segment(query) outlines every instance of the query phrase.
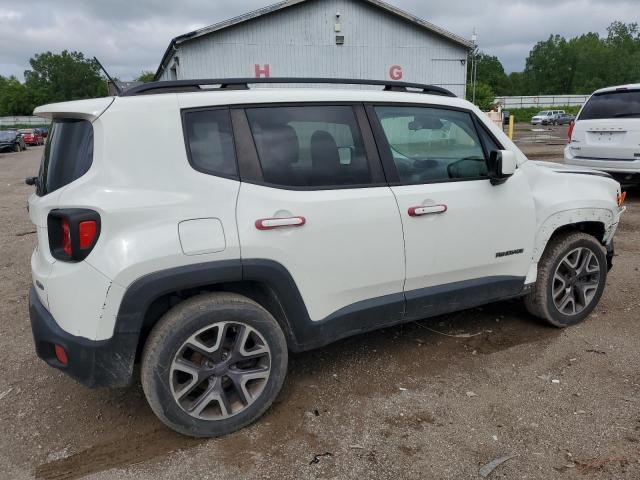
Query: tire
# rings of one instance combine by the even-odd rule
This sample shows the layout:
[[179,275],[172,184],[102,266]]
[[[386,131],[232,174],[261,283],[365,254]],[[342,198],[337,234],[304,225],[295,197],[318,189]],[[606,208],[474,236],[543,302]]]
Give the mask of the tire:
[[21,148],[19,143],[18,143],[14,145],[13,150],[13,151],[17,153],[21,151]]
[[607,262],[605,250],[598,240],[592,236],[581,232],[574,231],[560,234],[550,240],[538,265],[538,277],[534,289],[525,299],[525,305],[531,314],[558,328],[562,328],[580,323],[595,309],[602,295],[606,283],[607,273]]
[[284,334],[274,317],[258,304],[241,295],[219,292],[193,297],[179,304],[165,314],[154,327],[147,340],[142,354],[141,383],[150,407],[162,422],[181,434],[197,437],[216,437],[236,431],[255,421],[269,408],[281,389],[287,371],[288,351]]

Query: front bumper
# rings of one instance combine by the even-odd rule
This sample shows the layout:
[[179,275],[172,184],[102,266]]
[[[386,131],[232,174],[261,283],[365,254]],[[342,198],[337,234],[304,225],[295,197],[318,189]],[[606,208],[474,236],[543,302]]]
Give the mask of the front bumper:
[[[29,292],[29,309],[32,331],[37,355],[49,365],[63,371],[84,385],[90,387],[120,387],[128,385],[131,381],[138,339],[138,334],[118,334],[108,340],[94,341],[69,334],[58,325],[53,317],[41,302],[32,286]],[[57,360],[55,353],[55,344],[63,347],[66,352],[68,360],[66,365]]]

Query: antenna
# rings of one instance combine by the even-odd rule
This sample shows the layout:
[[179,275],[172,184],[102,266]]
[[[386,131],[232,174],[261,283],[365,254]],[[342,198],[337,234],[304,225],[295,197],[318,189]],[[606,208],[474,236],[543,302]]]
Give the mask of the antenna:
[[113,84],[116,89],[118,93],[118,95],[119,95],[123,94],[120,88],[117,84],[112,78],[104,67],[98,59],[94,56],[93,58],[94,60],[105,74],[109,81]]

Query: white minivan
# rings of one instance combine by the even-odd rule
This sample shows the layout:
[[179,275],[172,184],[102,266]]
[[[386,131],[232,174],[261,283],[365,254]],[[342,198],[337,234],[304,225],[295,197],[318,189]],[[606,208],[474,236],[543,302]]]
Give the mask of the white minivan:
[[595,92],[585,104],[569,131],[569,143],[565,149],[565,163],[573,165],[588,167],[607,172],[623,184],[640,184],[640,84],[603,88]]

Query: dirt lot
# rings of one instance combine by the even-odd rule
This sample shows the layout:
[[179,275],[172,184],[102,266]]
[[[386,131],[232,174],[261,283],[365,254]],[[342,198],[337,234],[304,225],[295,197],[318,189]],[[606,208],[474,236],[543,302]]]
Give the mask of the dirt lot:
[[[638,328],[640,301],[640,194],[632,191],[616,241],[618,255],[602,302],[587,323],[562,331],[549,328],[533,320],[516,300],[363,335],[291,358],[288,380],[276,404],[258,423],[236,434],[210,441],[186,439],[164,428],[148,408],[139,385],[118,391],[88,390],[35,358],[28,317],[26,294],[30,284],[29,257],[36,240],[25,209],[30,188],[23,184],[23,178],[36,172],[42,147],[15,154],[0,154],[0,257],[0,348],[5,363],[0,381],[0,478],[72,479],[87,476],[94,479],[223,478],[398,478],[443,479],[478,478],[479,467],[502,455],[515,455],[491,474],[491,478],[520,479],[640,479],[640,335]],[[540,133],[519,125],[518,134],[523,149],[534,158],[561,160],[566,127]]]

